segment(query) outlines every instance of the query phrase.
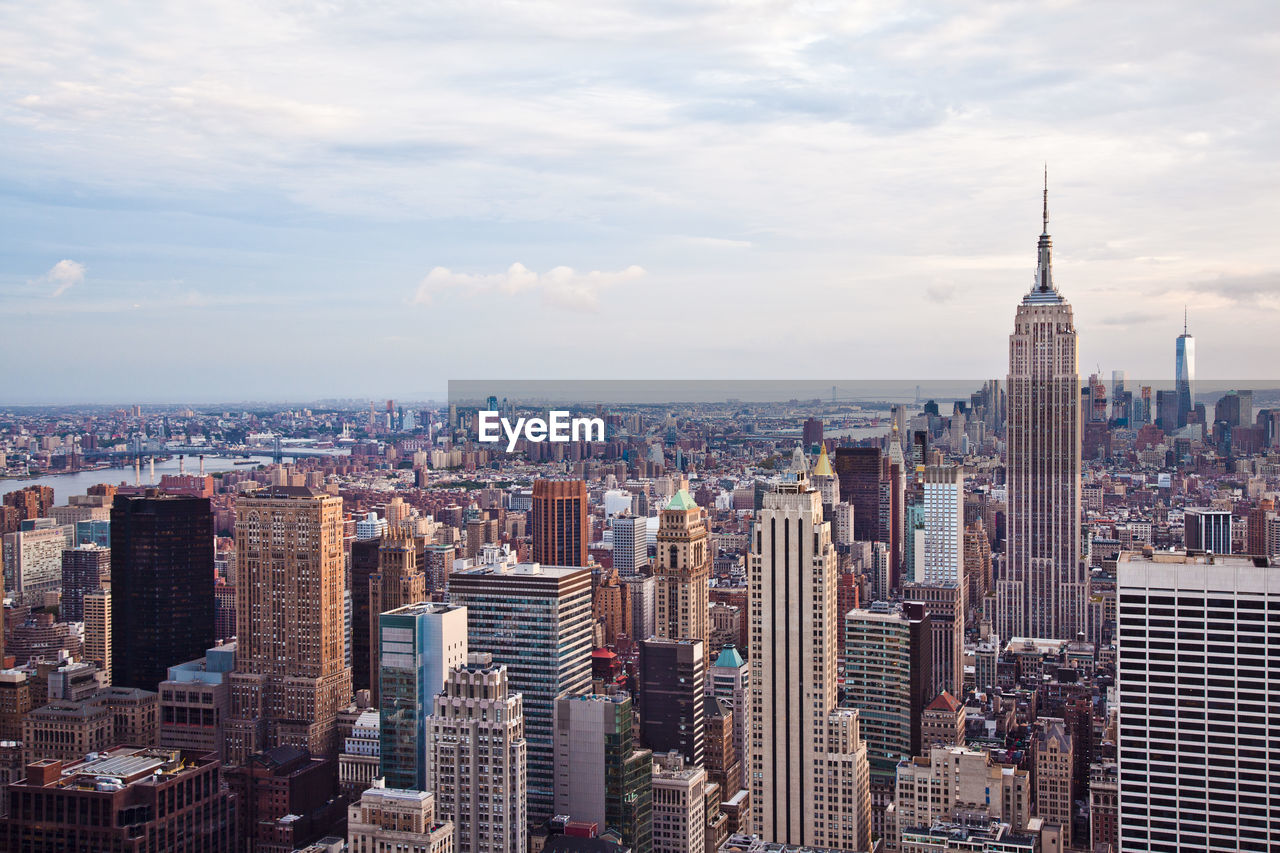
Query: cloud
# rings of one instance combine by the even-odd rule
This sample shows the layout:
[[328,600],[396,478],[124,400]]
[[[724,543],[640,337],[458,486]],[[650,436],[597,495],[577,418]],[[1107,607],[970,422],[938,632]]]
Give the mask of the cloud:
[[633,265],[616,272],[598,271],[579,273],[567,266],[557,266],[544,273],[536,273],[517,261],[504,272],[493,274],[456,273],[444,267],[434,267],[419,284],[412,301],[417,304],[429,304],[439,294],[461,290],[470,295],[494,294],[513,295],[524,293],[535,293],[548,302],[568,309],[592,311],[599,307],[599,292],[623,281],[633,280],[646,274],[643,268]]
[[1280,299],[1280,272],[1272,271],[1263,273],[1240,275],[1220,275],[1214,278],[1188,283],[1186,289],[1197,294],[1218,297],[1231,303],[1264,307],[1276,307]]
[[85,278],[86,268],[83,264],[73,260],[63,259],[58,262],[45,274],[32,282],[38,286],[52,288],[48,295],[52,298],[60,297],[72,287],[83,282]]
[[954,284],[946,282],[939,282],[927,286],[925,290],[926,294],[930,300],[936,303],[949,303],[956,297],[956,288]]
[[1148,311],[1129,311],[1115,314],[1107,313],[1096,320],[1099,324],[1105,326],[1119,326],[1119,327],[1149,324],[1159,319],[1167,319],[1166,315]]

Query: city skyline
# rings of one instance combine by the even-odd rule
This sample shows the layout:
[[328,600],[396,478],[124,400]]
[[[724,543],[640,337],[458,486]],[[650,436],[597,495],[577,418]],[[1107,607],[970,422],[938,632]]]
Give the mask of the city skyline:
[[[707,375],[803,376],[809,360],[744,344],[743,330],[763,324],[780,335],[810,334],[818,358],[876,375],[939,374],[938,351],[900,344],[953,335],[963,325],[967,346],[941,366],[960,375],[990,375],[1002,359],[1001,308],[1030,282],[1025,239],[1038,205],[1038,172],[1048,160],[1062,284],[1078,314],[1082,364],[1164,377],[1186,304],[1203,377],[1259,371],[1280,268],[1266,230],[1276,211],[1272,56],[1264,37],[1278,12],[1262,5],[1246,19],[1187,4],[1177,15],[1111,7],[1074,6],[964,10],[870,6],[836,14],[768,6],[745,21],[715,3],[689,9],[612,7],[581,16],[549,2],[503,10],[388,9],[306,16],[233,7],[132,18],[111,6],[18,8],[4,14],[2,53],[8,57],[0,135],[10,155],[0,176],[0,302],[16,320],[0,356],[48,374],[43,384],[13,391],[23,402],[308,397],[434,393],[451,377],[512,373],[574,375],[583,347],[646,346],[645,329],[661,325],[683,346],[652,348],[642,365],[612,365],[617,375],[686,375],[689,358]],[[321,378],[308,368],[332,344],[377,349],[382,370],[349,360]],[[522,336],[537,327],[547,345],[537,369],[517,361]],[[190,346],[229,324],[238,332],[213,359]],[[586,331],[625,309],[632,319],[605,338]],[[662,307],[677,299],[689,308],[673,317]],[[250,370],[269,354],[276,370]],[[478,333],[497,346],[468,347]],[[479,312],[481,325],[450,321]]]

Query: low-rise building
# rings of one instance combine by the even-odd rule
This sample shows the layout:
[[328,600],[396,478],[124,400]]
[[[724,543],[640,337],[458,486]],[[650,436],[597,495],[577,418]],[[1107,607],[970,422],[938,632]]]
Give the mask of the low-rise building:
[[363,792],[358,802],[348,808],[348,849],[360,853],[367,851],[396,851],[400,853],[451,853],[455,850],[453,822],[436,820],[434,794],[422,791],[384,788],[380,780],[376,780],[373,786]]
[[237,848],[230,795],[217,779],[220,762],[213,758],[172,750],[120,747],[69,764],[54,758],[28,763],[25,778],[8,786],[9,815],[0,822],[0,849],[38,853],[72,850],[112,851],[116,853],[142,853],[156,849],[174,853],[230,853]]

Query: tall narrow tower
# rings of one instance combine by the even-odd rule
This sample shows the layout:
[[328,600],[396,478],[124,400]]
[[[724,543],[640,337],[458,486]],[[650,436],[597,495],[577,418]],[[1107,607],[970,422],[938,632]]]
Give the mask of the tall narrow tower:
[[750,676],[750,780],[754,830],[769,842],[858,850],[870,849],[870,782],[866,743],[861,739],[859,711],[837,708],[838,655],[836,638],[841,629],[836,598],[838,567],[828,522],[823,520],[821,495],[810,486],[805,455],[798,447],[790,467],[776,491],[766,494],[752,533],[749,570],[751,633]]
[[1195,370],[1195,338],[1189,334],[1186,313],[1184,308],[1184,331],[1176,340],[1175,386],[1178,407],[1177,424],[1179,428],[1187,424],[1189,415],[1195,409],[1195,392],[1194,388]]
[[702,639],[705,647],[710,641],[708,615],[708,589],[711,558],[709,552],[704,513],[685,489],[680,489],[661,513],[657,541],[655,580],[656,635],[668,639]]
[[1038,261],[1035,282],[1017,309],[1009,353],[1007,450],[1008,514],[1008,574],[998,585],[998,633],[1003,637],[1071,638],[1083,628],[1084,580],[1079,557],[1081,526],[1081,457],[1080,390],[1077,360],[1077,337],[1070,305],[1053,285],[1045,183],[1044,228],[1038,242]]

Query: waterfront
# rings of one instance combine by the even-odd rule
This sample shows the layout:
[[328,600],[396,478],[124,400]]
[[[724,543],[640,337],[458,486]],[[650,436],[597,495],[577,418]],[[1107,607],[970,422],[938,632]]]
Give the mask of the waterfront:
[[[32,485],[51,486],[54,490],[56,504],[65,504],[70,496],[84,494],[90,486],[102,483],[117,485],[123,482],[131,485],[135,482],[133,466],[128,466],[64,473],[49,474],[28,478],[17,478],[0,480],[0,495]],[[252,470],[258,466],[272,464],[272,459],[268,454],[246,458],[204,457],[205,473],[210,474],[234,470]],[[179,473],[180,459],[176,456],[155,463],[155,476],[157,481],[162,475]],[[199,457],[187,456],[184,461],[186,474],[199,473],[200,463]],[[143,483],[150,482],[150,468],[144,457],[140,472]],[[235,462],[253,461],[253,465],[235,465]]]

